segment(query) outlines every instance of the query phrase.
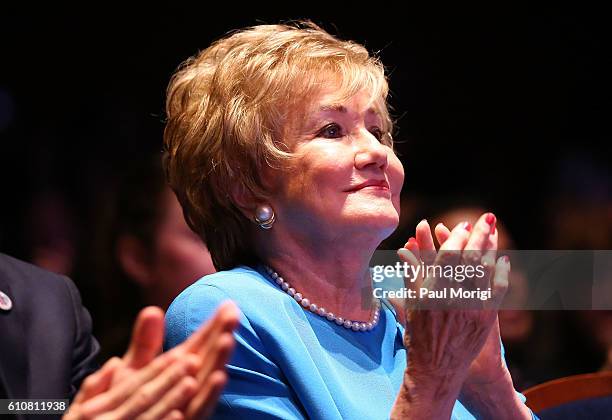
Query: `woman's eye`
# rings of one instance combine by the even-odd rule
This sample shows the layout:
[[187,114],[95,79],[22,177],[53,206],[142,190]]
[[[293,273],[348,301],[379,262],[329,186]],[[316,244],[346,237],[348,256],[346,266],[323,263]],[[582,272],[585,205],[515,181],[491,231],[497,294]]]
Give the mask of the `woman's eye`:
[[331,138],[338,138],[343,136],[342,129],[339,125],[335,123],[331,123],[322,128],[317,134],[318,137]]

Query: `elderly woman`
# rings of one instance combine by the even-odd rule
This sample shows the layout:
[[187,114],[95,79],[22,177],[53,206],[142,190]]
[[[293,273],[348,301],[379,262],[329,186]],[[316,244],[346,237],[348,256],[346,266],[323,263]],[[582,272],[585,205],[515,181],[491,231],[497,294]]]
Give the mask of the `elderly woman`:
[[[388,88],[382,64],[357,43],[341,41],[309,22],[297,26],[262,25],[236,32],[220,40],[186,62],[174,76],[168,90],[165,139],[167,176],[183,207],[188,223],[207,243],[218,273],[206,276],[185,290],[172,304],[167,315],[166,348],[182,343],[226,299],[237,303],[243,314],[236,336],[236,348],[228,367],[229,381],[215,413],[217,418],[310,418],[333,419],[378,418],[470,418],[474,415],[499,418],[531,418],[531,413],[514,390],[500,348],[496,311],[408,309],[406,333],[390,303],[373,298],[369,261],[382,240],[392,233],[399,221],[399,198],[404,176],[402,165],[392,150],[392,125],[386,102]],[[464,222],[451,231],[441,225],[435,230],[443,250],[476,250],[489,258],[486,282],[491,285],[496,302],[504,294],[509,266],[507,260],[493,261],[497,239],[494,215],[484,214],[473,227]],[[436,249],[426,221],[419,223],[416,235],[399,254],[404,261],[416,264]],[[435,289],[440,279],[428,278],[423,285]],[[435,258],[455,259],[460,253],[446,253]]]

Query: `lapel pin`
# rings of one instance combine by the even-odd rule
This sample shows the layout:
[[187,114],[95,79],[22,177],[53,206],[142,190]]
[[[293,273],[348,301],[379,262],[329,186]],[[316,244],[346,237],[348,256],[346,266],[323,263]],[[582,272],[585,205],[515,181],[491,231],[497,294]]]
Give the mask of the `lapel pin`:
[[0,310],[6,311],[10,311],[12,308],[12,302],[8,295],[7,296],[4,292],[0,291]]

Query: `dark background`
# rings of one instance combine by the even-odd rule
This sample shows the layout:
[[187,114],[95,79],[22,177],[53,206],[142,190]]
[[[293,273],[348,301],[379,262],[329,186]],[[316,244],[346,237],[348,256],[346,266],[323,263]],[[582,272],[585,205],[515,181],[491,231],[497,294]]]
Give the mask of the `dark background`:
[[[311,18],[336,34],[365,44],[371,52],[379,52],[389,71],[393,105],[399,128],[396,139],[407,172],[403,195],[422,197],[435,207],[460,197],[476,200],[497,213],[500,219],[508,224],[521,248],[549,248],[550,227],[547,223],[553,199],[563,194],[573,196],[576,206],[592,202],[610,207],[609,153],[612,67],[611,29],[603,13],[574,11],[536,15],[476,14],[467,13],[443,17],[431,14],[366,12],[325,16],[321,14],[213,13],[204,9],[179,12],[149,10],[143,15],[101,11],[80,15],[10,14],[0,17],[2,43],[0,87],[0,164],[3,187],[0,247],[18,256],[27,257],[27,244],[23,244],[24,214],[31,205],[32,194],[49,188],[59,191],[72,203],[77,217],[86,220],[105,181],[141,156],[160,148],[163,125],[164,91],[170,76],[179,63],[231,29],[262,22],[273,23],[286,18]],[[594,220],[584,220],[584,230],[596,229]]]
[[[0,175],[3,188],[0,215],[0,251],[28,260],[31,255],[33,225],[45,215],[36,198],[50,192],[62,198],[71,217],[77,250],[87,246],[91,225],[110,188],[126,169],[161,149],[165,87],[179,63],[228,31],[253,24],[308,17],[339,37],[356,40],[380,55],[390,73],[391,101],[399,130],[395,136],[406,173],[403,195],[406,204],[404,221],[392,244],[403,243],[418,220],[459,204],[474,204],[494,211],[513,236],[518,249],[609,249],[612,236],[612,202],[610,192],[610,156],[612,84],[612,31],[607,14],[600,10],[571,10],[542,13],[502,13],[485,10],[438,13],[364,9],[339,13],[287,13],[238,10],[221,13],[204,8],[178,11],[151,8],[140,13],[100,10],[79,14],[36,12],[5,13],[0,16]],[[93,300],[80,278],[85,301]]]

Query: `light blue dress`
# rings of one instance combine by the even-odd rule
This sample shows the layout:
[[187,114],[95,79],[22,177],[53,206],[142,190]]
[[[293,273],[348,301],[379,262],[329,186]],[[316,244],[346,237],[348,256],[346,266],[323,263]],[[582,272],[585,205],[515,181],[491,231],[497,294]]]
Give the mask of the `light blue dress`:
[[[236,334],[236,347],[228,367],[229,381],[223,392],[214,415],[218,419],[240,418],[249,419],[277,418],[288,419],[387,419],[401,385],[406,364],[406,350],[402,341],[403,328],[396,320],[391,306],[383,300],[379,324],[370,332],[354,332],[307,311],[273,282],[261,267],[253,268],[241,266],[232,270],[220,272],[204,277],[189,287],[178,296],[167,312],[165,348],[171,348],[181,343],[212,315],[220,303],[226,300],[233,300],[243,312]],[[474,418],[458,400],[453,409],[453,419],[470,419]]]

